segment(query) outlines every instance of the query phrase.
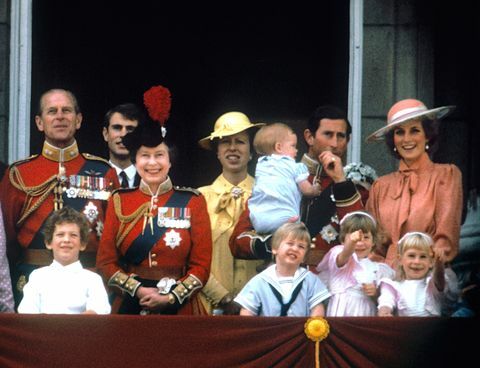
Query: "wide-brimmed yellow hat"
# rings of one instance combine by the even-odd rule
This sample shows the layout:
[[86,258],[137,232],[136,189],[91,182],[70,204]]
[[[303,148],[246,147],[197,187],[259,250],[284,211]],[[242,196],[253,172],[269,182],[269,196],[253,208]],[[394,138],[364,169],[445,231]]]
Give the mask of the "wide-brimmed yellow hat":
[[248,117],[244,114],[240,112],[229,112],[220,116],[216,121],[214,127],[214,131],[208,136],[199,140],[199,144],[202,148],[207,149],[212,149],[211,140],[218,139],[239,133],[248,129],[265,125],[265,123],[252,123]]
[[437,120],[443,118],[454,110],[456,106],[446,106],[430,109],[427,108],[424,103],[419,100],[413,99],[405,99],[394,104],[389,111],[387,117],[387,125],[381,128],[365,139],[368,141],[383,140],[386,133],[401,124],[414,119],[425,120]]

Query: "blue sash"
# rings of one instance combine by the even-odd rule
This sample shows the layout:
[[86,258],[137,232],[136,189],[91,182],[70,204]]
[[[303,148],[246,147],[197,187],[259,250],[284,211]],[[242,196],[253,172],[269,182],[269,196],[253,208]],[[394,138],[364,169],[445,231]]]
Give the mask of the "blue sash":
[[[124,260],[128,263],[136,265],[140,264],[145,259],[146,259],[150,251],[159,240],[165,233],[167,229],[166,227],[160,227],[155,224],[158,222],[158,214],[153,219],[154,223],[153,230],[153,235],[150,229],[146,227],[143,235],[141,234],[133,241],[124,256]],[[186,192],[175,191],[164,206],[167,207],[174,207],[181,208],[186,206],[190,200],[193,194]]]

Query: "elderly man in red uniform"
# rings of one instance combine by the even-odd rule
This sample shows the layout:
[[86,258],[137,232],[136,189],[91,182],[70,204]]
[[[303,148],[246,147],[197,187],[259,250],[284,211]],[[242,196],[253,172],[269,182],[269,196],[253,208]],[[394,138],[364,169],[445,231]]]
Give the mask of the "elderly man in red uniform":
[[103,229],[104,213],[110,192],[119,186],[115,170],[103,159],[86,153],[80,154],[75,137],[76,131],[81,127],[82,117],[76,98],[69,90],[53,89],[44,93],[40,98],[39,109],[35,119],[38,130],[44,133],[45,139],[41,154],[32,156],[24,160],[13,163],[9,168],[0,185],[0,194],[7,237],[7,251],[12,272],[12,280],[17,306],[21,299],[23,286],[28,280],[28,276],[33,269],[50,264],[52,260],[51,252],[45,248],[42,232],[43,225],[50,213],[65,206],[69,206],[85,214],[91,226],[90,236],[87,248],[80,258],[84,267],[94,267],[98,243]]
[[[348,212],[362,209],[368,197],[366,178],[361,183],[350,180],[348,174],[344,169],[342,162],[346,152],[352,129],[345,113],[341,110],[333,106],[320,106],[313,113],[304,132],[304,138],[308,146],[308,150],[301,160],[307,167],[309,171],[309,181],[319,183],[322,191],[319,196],[302,200],[302,220],[310,231],[313,243],[305,261],[313,269],[329,249],[338,243],[339,220]],[[230,247],[234,256],[245,259],[265,259],[270,260],[271,256],[269,242],[269,234],[257,234],[252,231],[252,226],[250,222],[247,202],[247,209],[243,212],[235,229],[230,239]]]

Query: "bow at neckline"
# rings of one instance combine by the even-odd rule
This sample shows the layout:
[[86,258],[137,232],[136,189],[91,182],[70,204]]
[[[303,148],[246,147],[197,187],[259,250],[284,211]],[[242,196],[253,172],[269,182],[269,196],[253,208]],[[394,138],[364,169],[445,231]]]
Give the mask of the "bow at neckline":
[[244,207],[244,203],[243,198],[244,190],[238,186],[234,186],[228,191],[226,191],[221,194],[215,208],[215,213],[219,213],[223,211],[223,210],[227,210],[232,209],[232,214],[236,212],[236,201],[239,197],[241,199],[240,204],[240,210],[243,211]]
[[412,169],[407,169],[405,170],[399,170],[400,176],[400,182],[397,190],[393,197],[395,199],[401,198],[402,194],[407,194],[411,195],[415,193],[418,187],[418,183],[419,179],[416,170]]

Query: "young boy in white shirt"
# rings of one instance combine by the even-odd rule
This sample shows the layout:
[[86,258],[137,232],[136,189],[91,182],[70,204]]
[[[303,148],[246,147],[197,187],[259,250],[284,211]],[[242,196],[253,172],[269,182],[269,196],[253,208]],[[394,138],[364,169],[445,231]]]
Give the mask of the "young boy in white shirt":
[[23,290],[24,296],[18,308],[18,313],[76,314],[109,314],[111,310],[106,289],[100,276],[94,272],[84,269],[79,260],[79,253],[85,249],[87,244],[89,228],[88,221],[84,215],[69,207],[65,207],[52,213],[45,223],[43,231],[46,247],[53,252],[53,262],[48,266],[36,269],[30,274],[29,279]]

